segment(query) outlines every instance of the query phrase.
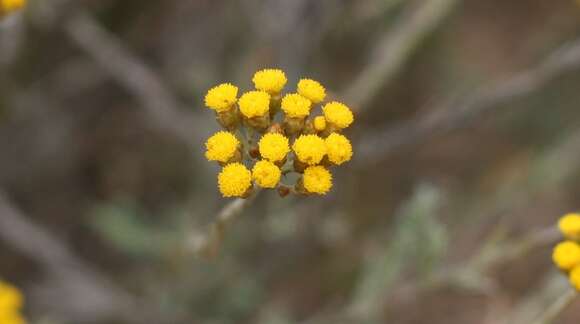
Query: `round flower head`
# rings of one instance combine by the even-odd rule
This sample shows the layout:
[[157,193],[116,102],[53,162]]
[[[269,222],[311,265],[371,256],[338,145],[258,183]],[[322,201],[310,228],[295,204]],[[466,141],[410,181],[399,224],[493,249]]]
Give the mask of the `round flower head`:
[[331,189],[332,185],[332,176],[330,172],[325,168],[321,166],[310,166],[304,170],[303,179],[302,178],[304,188],[311,193],[321,194],[325,194]]
[[350,160],[353,154],[352,146],[349,140],[345,136],[335,133],[331,133],[325,140],[326,148],[329,161],[337,165],[339,165]]
[[580,291],[580,266],[577,266],[570,272],[569,277],[570,282],[574,288],[578,291]]
[[251,91],[246,93],[241,96],[238,103],[240,108],[241,113],[247,118],[260,117],[265,115],[269,112],[270,96],[267,92],[261,91]]
[[297,92],[304,97],[308,99],[315,104],[322,102],[326,96],[325,88],[318,82],[311,79],[301,79],[298,83],[297,88]]
[[255,73],[252,80],[254,84],[256,89],[267,92],[272,95],[278,94],[283,88],[287,82],[287,79],[284,72],[279,69],[265,69]]
[[220,191],[224,197],[241,197],[247,192],[251,185],[251,173],[243,164],[239,163],[232,163],[225,166],[219,174],[218,177],[218,183]]
[[8,13],[23,8],[26,4],[26,0],[0,0],[0,13],[4,12]]
[[326,148],[325,141],[320,137],[316,135],[302,135],[296,139],[292,147],[299,161],[309,165],[315,165],[319,163],[322,159],[326,153]]
[[252,170],[252,177],[259,186],[265,188],[275,188],[279,182],[281,177],[281,172],[280,168],[271,162],[266,160],[262,160],[257,162],[254,166]]
[[319,132],[324,130],[326,127],[326,119],[322,116],[316,116],[313,121],[314,129]]
[[571,213],[563,216],[558,222],[558,226],[563,235],[567,238],[572,240],[576,240],[580,239],[580,214],[576,213]]
[[18,311],[10,311],[0,310],[0,323],[5,324],[26,324],[26,322],[22,316]]
[[554,248],[552,256],[554,262],[560,269],[568,271],[577,266],[580,266],[580,245],[572,241],[565,241],[560,243]]
[[337,102],[330,102],[323,107],[323,112],[325,117],[328,122],[333,124],[342,129],[347,127],[354,121],[354,117],[352,111],[345,105],[341,103]]
[[[7,283],[0,281],[0,314],[4,310],[17,310],[21,308],[23,303],[23,297],[19,289]],[[1,324],[5,323],[0,321]]]
[[206,158],[210,161],[226,162],[230,160],[234,156],[238,149],[240,144],[239,140],[235,137],[232,133],[224,131],[219,131],[207,140],[206,145],[207,150],[205,154]]
[[266,133],[260,140],[258,144],[260,155],[265,159],[275,162],[282,161],[290,151],[288,139],[284,135],[277,133]]
[[205,105],[210,108],[218,112],[222,112],[227,111],[236,103],[238,91],[237,87],[231,84],[227,83],[223,83],[210,89],[207,93],[205,97]]
[[283,97],[281,104],[282,109],[288,117],[295,118],[305,118],[310,114],[311,102],[310,100],[298,94],[288,94]]

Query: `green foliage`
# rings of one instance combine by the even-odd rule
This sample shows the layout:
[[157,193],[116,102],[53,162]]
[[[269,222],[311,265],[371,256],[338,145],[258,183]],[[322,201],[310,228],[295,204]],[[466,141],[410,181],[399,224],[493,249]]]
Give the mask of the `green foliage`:
[[367,312],[377,307],[376,303],[387,294],[396,279],[407,266],[413,265],[417,268],[417,272],[425,278],[440,262],[446,250],[448,237],[445,227],[438,221],[436,214],[441,201],[438,189],[428,185],[421,185],[414,194],[403,206],[397,214],[397,219],[393,236],[388,247],[370,258],[364,269],[353,303],[354,310],[358,312],[362,311]]
[[120,251],[134,257],[139,257],[160,258],[168,251],[177,244],[175,230],[161,228],[157,225],[146,223],[139,210],[129,204],[109,204],[105,205],[100,205],[94,210],[92,219],[90,224],[103,238]]

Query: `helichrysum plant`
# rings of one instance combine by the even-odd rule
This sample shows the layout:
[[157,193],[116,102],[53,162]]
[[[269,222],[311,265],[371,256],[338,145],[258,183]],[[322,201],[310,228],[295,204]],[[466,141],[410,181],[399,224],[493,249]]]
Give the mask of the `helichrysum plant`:
[[1,18],[19,10],[23,8],[26,4],[26,0],[0,0],[0,18]]
[[26,322],[24,318],[21,313],[23,305],[23,298],[22,294],[19,289],[13,286],[6,282],[0,281],[0,324],[25,324]]
[[249,197],[255,188],[274,189],[283,197],[291,193],[306,195],[323,195],[329,192],[333,186],[331,169],[349,161],[353,154],[351,142],[341,133],[354,122],[354,116],[350,108],[342,103],[334,101],[325,103],[326,89],[318,82],[311,79],[300,79],[294,92],[282,94],[287,82],[286,74],[280,69],[265,69],[255,73],[252,79],[255,89],[240,94],[238,87],[229,83],[224,83],[211,88],[205,96],[205,105],[215,112],[217,121],[223,129],[207,139],[205,156],[208,160],[218,162],[222,168],[218,176],[218,187],[223,197]]
[[555,264],[567,275],[572,286],[580,292],[580,214],[576,213],[570,213],[561,217],[558,223],[558,227],[563,236],[566,239],[555,246],[552,257]]

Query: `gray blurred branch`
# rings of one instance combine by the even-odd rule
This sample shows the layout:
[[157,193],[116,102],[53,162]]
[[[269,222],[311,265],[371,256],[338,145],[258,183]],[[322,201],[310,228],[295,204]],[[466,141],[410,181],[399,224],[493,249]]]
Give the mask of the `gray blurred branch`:
[[137,303],[135,299],[124,291],[118,288],[103,275],[94,271],[92,267],[76,256],[65,243],[39,225],[34,223],[13,206],[4,193],[0,189],[0,239],[17,251],[36,262],[46,270],[51,280],[45,287],[37,287],[36,291],[50,311],[58,311],[60,315],[66,315],[68,319],[78,322],[92,322],[99,319],[122,318],[132,323],[141,323],[145,317],[141,312],[137,312]]
[[358,165],[375,163],[400,148],[416,144],[435,135],[466,127],[472,122],[483,115],[499,110],[505,104],[515,99],[524,97],[533,93],[557,78],[580,69],[580,39],[558,49],[538,65],[522,72],[506,80],[478,90],[451,105],[443,105],[444,108],[436,109],[431,113],[419,116],[412,120],[397,126],[369,132],[358,142]]
[[160,127],[176,134],[187,143],[192,143],[193,138],[201,138],[205,135],[203,131],[206,127],[202,121],[196,118],[192,114],[186,113],[188,109],[179,102],[157,74],[138,57],[125,47],[119,39],[104,28],[87,13],[82,12],[71,16],[64,27],[69,38],[97,62],[107,72],[133,95],[152,118]]
[[193,251],[198,257],[209,260],[215,258],[218,254],[222,245],[227,230],[240,215],[241,215],[245,208],[251,204],[259,193],[259,190],[250,197],[246,199],[238,198],[225,205],[217,215],[215,221],[209,225],[207,233],[203,234],[197,234],[193,235],[190,242]]
[[355,79],[349,88],[345,90],[345,96],[349,104],[359,113],[368,108],[370,102],[374,99],[381,89],[385,88],[404,67],[405,63],[411,58],[413,51],[417,49],[423,40],[430,35],[451,12],[458,0],[429,0],[421,2],[418,8],[411,7],[408,13],[404,14],[396,25],[380,39],[374,51],[367,64]]
[[574,289],[568,289],[565,293],[560,296],[555,302],[546,309],[544,313],[540,315],[540,316],[537,320],[532,323],[534,324],[548,324],[552,323],[557,319],[558,315],[564,311],[576,298],[578,294]]

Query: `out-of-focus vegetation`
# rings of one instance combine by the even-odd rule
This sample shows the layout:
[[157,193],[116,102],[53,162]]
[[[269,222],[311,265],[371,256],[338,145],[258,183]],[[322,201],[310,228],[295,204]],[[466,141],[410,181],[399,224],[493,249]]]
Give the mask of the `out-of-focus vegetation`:
[[[30,0],[26,10],[0,20],[0,277],[23,289],[26,299],[25,314],[31,324],[80,323],[261,323],[265,324],[318,323],[530,323],[571,287],[551,263],[551,248],[560,238],[552,232],[559,216],[580,207],[580,7],[575,0],[478,1],[474,0],[251,0],[244,1]],[[355,109],[357,121],[346,133],[353,139],[354,159],[336,171],[333,192],[321,198],[279,197],[273,192],[263,192],[245,205],[221,198],[214,181],[219,168],[203,160],[203,141],[217,130],[213,114],[202,106],[206,90],[220,82],[234,82],[245,90],[250,89],[252,72],[269,66],[286,70],[291,88],[302,75],[322,81],[332,98],[340,99]],[[215,258],[200,258],[195,248],[225,206],[242,212],[228,225]],[[559,315],[557,323],[577,323],[580,313],[578,300]]]

